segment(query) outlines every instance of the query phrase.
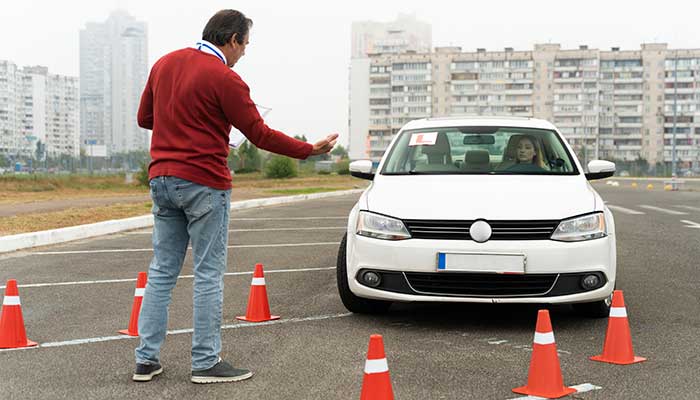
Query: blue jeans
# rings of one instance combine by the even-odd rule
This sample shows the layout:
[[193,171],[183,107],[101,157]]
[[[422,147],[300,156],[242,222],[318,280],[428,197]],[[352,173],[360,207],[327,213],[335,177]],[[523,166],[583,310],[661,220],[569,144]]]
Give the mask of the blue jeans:
[[146,364],[160,363],[160,349],[166,335],[168,320],[168,309],[172,292],[181,270],[189,242],[191,241],[194,264],[193,317],[194,330],[192,338],[192,371],[209,369],[218,362],[221,345],[221,329],[223,294],[223,277],[226,269],[230,202],[231,190],[217,190],[172,176],[160,176],[150,180],[150,191],[153,202],[154,227],[152,236],[154,255],[148,271],[148,280],[141,308],[138,326],[140,344],[135,351],[136,362]]

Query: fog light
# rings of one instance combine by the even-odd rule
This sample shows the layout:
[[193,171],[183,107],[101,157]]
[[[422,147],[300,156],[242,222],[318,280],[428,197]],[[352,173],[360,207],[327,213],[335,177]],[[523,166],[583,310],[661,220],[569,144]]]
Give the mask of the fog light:
[[379,286],[381,282],[381,278],[380,275],[375,272],[371,271],[367,271],[362,274],[362,279],[365,284],[371,287],[375,287]]
[[598,275],[590,274],[590,275],[586,275],[582,278],[581,282],[581,286],[586,290],[590,290],[597,287],[600,283],[601,281]]

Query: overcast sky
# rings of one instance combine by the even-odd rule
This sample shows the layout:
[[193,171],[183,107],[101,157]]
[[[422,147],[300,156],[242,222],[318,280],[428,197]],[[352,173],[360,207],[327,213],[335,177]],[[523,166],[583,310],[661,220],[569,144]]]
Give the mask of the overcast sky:
[[199,0],[93,0],[89,1],[53,0],[5,0],[0,10],[0,59],[8,59],[20,65],[43,65],[49,67],[50,72],[77,76],[79,72],[79,31],[88,21],[103,22],[112,10],[119,8],[148,23],[150,65],[167,52],[191,45],[198,40],[208,18],[219,9],[236,8],[255,21],[246,55],[235,68],[250,86],[254,101],[273,109],[267,118],[268,124],[291,135],[304,134],[312,141],[334,131],[341,134],[341,144],[347,144],[348,73],[351,21],[363,20],[386,22],[394,20],[399,12],[415,14],[418,19],[433,24],[433,46],[456,45],[470,51],[483,47],[493,51],[512,46],[517,50],[531,50],[534,43],[560,43],[565,49],[587,44],[591,48],[608,49],[613,46],[636,50],[642,42],[666,42],[672,48],[700,48],[700,2],[688,0],[669,0],[654,2],[649,6],[638,0],[594,0],[574,2],[550,1],[464,1],[418,0],[385,1],[369,0],[337,1],[291,1],[251,0],[229,1]]

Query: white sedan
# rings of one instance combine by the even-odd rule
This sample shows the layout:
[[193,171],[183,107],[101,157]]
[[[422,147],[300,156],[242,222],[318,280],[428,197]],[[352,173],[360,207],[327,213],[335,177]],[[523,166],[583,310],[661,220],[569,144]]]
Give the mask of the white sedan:
[[534,118],[495,118],[425,119],[410,122],[395,136],[374,173],[370,160],[355,161],[350,165],[351,175],[373,181],[350,212],[346,234],[339,248],[337,271],[338,287],[342,301],[350,311],[365,313],[386,311],[393,302],[570,303],[583,315],[607,317],[616,276],[616,242],[613,216],[588,181],[612,176],[615,170],[614,163],[600,160],[590,161],[585,172],[568,143],[551,123]]

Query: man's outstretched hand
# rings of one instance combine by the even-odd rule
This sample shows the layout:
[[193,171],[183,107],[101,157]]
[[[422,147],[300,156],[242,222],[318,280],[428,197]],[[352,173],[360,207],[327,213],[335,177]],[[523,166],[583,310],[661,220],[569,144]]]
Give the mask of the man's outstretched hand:
[[313,145],[313,149],[309,156],[313,156],[327,153],[332,150],[337,141],[339,134],[332,134],[317,142]]

